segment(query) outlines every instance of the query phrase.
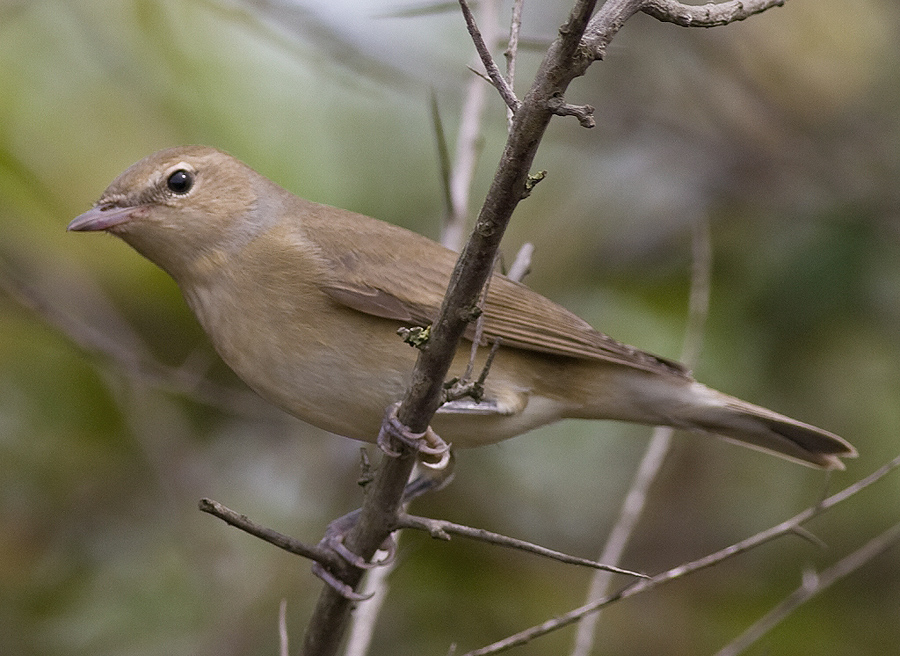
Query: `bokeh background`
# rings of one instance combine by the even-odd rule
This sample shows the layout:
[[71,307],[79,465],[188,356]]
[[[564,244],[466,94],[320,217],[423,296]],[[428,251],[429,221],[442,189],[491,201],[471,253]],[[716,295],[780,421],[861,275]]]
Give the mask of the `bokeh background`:
[[[203,142],[229,151],[301,196],[376,216],[437,237],[444,209],[429,102],[433,91],[453,139],[473,51],[457,9],[427,12],[418,0],[308,1],[268,0],[1,0],[0,22],[0,654],[33,655],[276,654],[278,602],[286,598],[294,651],[321,586],[303,562],[198,512],[197,499],[209,496],[281,531],[315,542],[329,520],[359,505],[357,444],[310,428],[259,401],[220,363],[167,276],[110,236],[65,234],[66,222],[86,209],[120,171],[156,148]],[[587,132],[571,119],[554,120],[535,165],[550,174],[518,211],[504,244],[510,258],[525,240],[537,245],[529,284],[619,339],[673,358],[680,353],[690,278],[690,232],[695,220],[710,221],[713,249],[711,308],[697,377],[713,386],[841,433],[858,446],[860,457],[828,481],[824,474],[704,437],[679,435],[623,565],[652,573],[706,554],[787,518],[820,497],[864,476],[900,452],[900,9],[892,0],[791,0],[786,6],[730,27],[692,31],[637,16],[616,36],[607,57],[571,88],[568,100],[596,105],[598,126]],[[616,424],[566,422],[496,446],[459,454],[458,478],[449,488],[417,503],[416,511],[497,530],[587,557],[598,554],[650,431]],[[900,519],[900,476],[893,475],[811,524],[827,549],[791,537],[611,609],[600,620],[597,654],[704,654],[723,646],[799,584],[805,568],[824,568]],[[447,543],[407,534],[372,653],[402,656],[476,647],[581,604],[589,573],[460,539]],[[802,608],[749,651],[753,654],[889,654],[900,644],[900,553],[894,548]],[[570,2],[526,2],[518,87],[521,94]],[[505,133],[505,108],[490,94],[472,204],[475,209],[490,179]],[[574,633],[569,629],[520,649],[517,654],[567,653]]]

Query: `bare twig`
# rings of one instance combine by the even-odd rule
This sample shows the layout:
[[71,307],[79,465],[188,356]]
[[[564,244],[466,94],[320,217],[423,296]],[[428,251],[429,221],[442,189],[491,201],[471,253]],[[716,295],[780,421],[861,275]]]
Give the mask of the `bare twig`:
[[[402,502],[403,492],[415,462],[414,454],[404,444],[396,444],[399,457],[383,457],[373,479],[365,488],[365,499],[356,524],[343,541],[347,549],[365,561],[370,561],[386,538],[392,533],[398,511]],[[304,638],[302,653],[306,656],[324,656],[335,654],[346,630],[353,601],[331,586],[325,586],[318,600]],[[343,582],[351,589],[357,589],[364,572],[347,562],[342,561],[328,568],[334,578]]]
[[[505,79],[508,86],[513,93],[515,88],[515,76],[521,27],[523,0],[514,0],[513,4],[509,38],[508,45],[504,53],[507,65],[506,75]],[[510,128],[512,125],[512,120],[514,112],[512,108],[507,107],[507,116]]]
[[711,3],[701,6],[684,4],[675,0],[646,0],[640,10],[663,22],[670,22],[685,27],[713,27],[726,25],[733,22],[744,20],[754,15],[775,7],[783,6],[786,0],[732,0],[720,3]]
[[521,246],[506,275],[514,281],[521,282],[530,270],[532,257],[535,249],[533,244],[526,242]]
[[[553,115],[566,105],[564,95],[570,83],[585,72],[592,62],[603,56],[606,46],[628,18],[642,8],[643,0],[607,0],[592,20],[597,0],[576,0],[574,7],[545,55],[529,91],[517,107],[507,142],[472,234],[462,253],[452,274],[445,297],[427,343],[420,349],[409,387],[392,421],[382,425],[385,433],[403,431],[412,435],[424,435],[432,416],[440,404],[444,380],[485,281],[491,273],[499,245],[516,205],[526,194],[529,171],[545,131]],[[369,560],[396,523],[404,489],[413,466],[414,455],[408,447],[399,446],[397,457],[384,458],[373,480],[366,488],[366,497],[358,521],[344,541],[347,548],[364,560]],[[332,588],[326,588],[320,597],[304,641],[304,656],[332,656],[345,631],[351,602]],[[354,590],[363,576],[358,568],[345,564],[330,573]],[[489,70],[493,82],[498,74]]]
[[466,0],[458,0],[467,25],[467,28],[487,74],[493,85],[497,90],[510,110],[515,113],[521,104],[507,81],[500,72],[480,31]]
[[514,124],[473,233],[452,275],[448,290],[426,347],[420,351],[412,382],[399,413],[400,420],[414,432],[422,432],[438,406],[444,380],[459,340],[466,328],[470,313],[467,309],[473,307],[487,278],[491,274],[498,247],[514,209],[520,200],[537,147],[552,116],[546,104],[550,97],[559,93],[584,70],[573,65],[583,32],[597,0],[579,0],[540,67],[527,102],[523,102],[514,120]]
[[232,526],[246,532],[286,551],[318,562],[330,567],[337,567],[341,562],[333,551],[316,545],[309,545],[273,530],[255,523],[246,516],[236,512],[213,500],[204,498],[199,501],[199,509],[221,519]]
[[[481,122],[486,94],[484,86],[473,79],[469,85],[461,116],[455,164],[451,169],[449,153],[435,93],[431,98],[432,115],[437,142],[441,175],[445,197],[446,213],[440,243],[454,250],[460,250],[468,218],[469,198],[480,146]],[[367,652],[381,606],[387,596],[387,580],[398,562],[394,560],[385,566],[369,571],[365,577],[363,594],[373,598],[353,613],[345,656],[364,656]],[[494,41],[499,19],[499,1],[489,0],[481,5],[482,20],[489,41]],[[483,327],[483,317],[479,317],[469,367],[463,380],[469,380]],[[496,349],[496,343],[482,372],[482,376],[486,375]],[[490,78],[470,67],[472,71],[490,83]],[[400,540],[401,532],[394,532],[395,545]],[[484,382],[480,377],[477,384],[483,389]]]
[[289,637],[287,629],[286,613],[287,605],[287,601],[285,597],[280,601],[278,621],[279,637],[279,656],[289,656]]
[[512,10],[512,15],[509,40],[507,48],[504,53],[507,63],[506,81],[510,88],[514,88],[516,65],[521,27],[523,0],[514,0]]
[[741,653],[783,620],[792,612],[804,603],[829,587],[834,583],[855,571],[900,541],[900,524],[896,524],[874,538],[852,553],[845,557],[829,568],[818,574],[811,572],[804,575],[800,586],[767,614],[749,628],[740,636],[717,652],[715,656],[736,656]]
[[593,106],[589,105],[574,105],[565,103],[561,98],[552,98],[549,105],[555,114],[561,116],[572,116],[576,117],[582,127],[589,128],[595,127],[596,123],[593,115],[595,110]]
[[489,531],[458,524],[444,520],[438,520],[406,514],[401,514],[399,518],[399,527],[427,531],[433,538],[448,540],[452,534],[496,545],[515,549],[538,555],[564,563],[578,565],[646,579],[650,577],[640,573],[573,556],[532,543]]
[[[620,561],[644,509],[649,490],[656,478],[669,451],[674,431],[671,427],[656,427],[602,552],[598,561],[617,565]],[[691,285],[687,322],[682,350],[682,361],[690,367],[696,365],[703,339],[704,326],[708,315],[712,255],[710,230],[707,218],[701,215],[694,222],[691,241],[692,259]],[[586,656],[592,652],[599,612],[585,616],[580,622],[576,636],[572,656]],[[599,598],[605,594],[612,580],[608,573],[598,571],[592,579],[587,596],[588,601]]]
[[[464,241],[469,213],[469,199],[476,166],[481,145],[481,123],[487,92],[486,86],[477,79],[473,78],[468,85],[461,113],[453,167],[449,177],[451,209],[442,231],[441,240],[443,245],[456,251],[460,251]],[[490,0],[481,4],[480,14],[482,25],[489,38],[493,39],[497,32],[499,7],[498,0]]]
[[745,19],[774,7],[783,5],[786,0],[731,0],[722,3],[699,6],[687,5],[675,0],[607,0],[591,21],[584,34],[583,45],[593,60],[603,60],[606,48],[617,32],[634,13],[642,11],[661,21],[674,23],[688,27],[714,27]]
[[504,651],[514,646],[519,645],[578,621],[587,614],[594,613],[611,604],[634,596],[695,572],[715,565],[785,535],[792,534],[796,528],[834,506],[850,498],[900,466],[900,455],[863,479],[779,524],[735,544],[691,562],[683,564],[647,579],[636,582],[611,595],[606,596],[567,613],[510,636],[483,648],[468,652],[462,656],[486,656]]

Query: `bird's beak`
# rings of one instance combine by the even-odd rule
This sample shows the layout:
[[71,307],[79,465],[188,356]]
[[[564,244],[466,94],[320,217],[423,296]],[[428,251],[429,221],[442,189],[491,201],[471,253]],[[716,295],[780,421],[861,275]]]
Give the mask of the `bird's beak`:
[[107,204],[95,207],[72,220],[67,227],[67,231],[102,231],[129,221],[139,208],[130,206],[123,207]]

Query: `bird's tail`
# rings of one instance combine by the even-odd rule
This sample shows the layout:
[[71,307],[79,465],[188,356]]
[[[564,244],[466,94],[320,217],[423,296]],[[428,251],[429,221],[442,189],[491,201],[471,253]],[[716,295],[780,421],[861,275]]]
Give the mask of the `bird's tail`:
[[830,432],[713,390],[699,383],[692,382],[690,386],[689,402],[675,405],[669,421],[675,427],[714,433],[734,442],[783,457],[810,466],[826,469],[845,469],[841,457],[855,457],[857,453],[854,447],[842,438]]

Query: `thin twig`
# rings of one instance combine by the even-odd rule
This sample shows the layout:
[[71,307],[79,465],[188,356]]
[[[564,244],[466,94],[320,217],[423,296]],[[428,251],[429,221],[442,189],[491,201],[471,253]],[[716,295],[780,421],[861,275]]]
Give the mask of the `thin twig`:
[[808,573],[803,576],[803,581],[799,587],[768,613],[750,627],[740,636],[717,652],[715,656],[737,656],[768,632],[804,603],[825,590],[834,583],[855,571],[900,541],[900,523],[891,527],[830,567],[820,573]]
[[[669,427],[656,427],[625,498],[616,521],[598,560],[615,565],[619,563],[641,516],[651,487],[657,477],[670,448],[674,430]],[[698,215],[693,225],[691,242],[692,260],[688,314],[682,351],[682,361],[691,368],[696,365],[703,339],[704,327],[708,315],[712,260],[712,252],[709,222],[705,215]],[[601,614],[595,613],[584,617],[578,626],[572,656],[586,656],[591,653],[596,635],[596,626]],[[592,579],[587,596],[588,601],[602,597],[606,592],[612,580],[611,574],[597,571]]]
[[[513,4],[508,45],[504,53],[507,65],[506,75],[505,79],[508,86],[514,93],[515,85],[515,77],[522,18],[522,8],[525,0],[514,0]],[[506,112],[510,129],[512,126],[512,120],[514,113],[512,109],[508,107]]]
[[578,565],[611,572],[646,579],[650,579],[647,575],[629,570],[603,564],[591,560],[570,555],[522,540],[485,530],[458,524],[445,520],[440,520],[405,514],[401,514],[399,518],[399,527],[427,531],[433,538],[448,540],[452,534],[496,545],[515,549],[538,555],[564,563]]
[[287,598],[282,598],[279,608],[278,622],[279,638],[279,656],[289,656],[289,635],[287,629],[286,615],[287,603]]
[[518,52],[519,40],[521,29],[523,0],[514,0],[512,10],[512,14],[509,40],[507,48],[504,52],[507,65],[506,81],[510,88],[514,88],[515,78],[515,72]]
[[255,523],[245,515],[238,513],[211,499],[203,498],[198,502],[199,510],[219,518],[228,524],[289,552],[332,567],[338,566],[340,561],[333,551],[316,545],[309,545],[271,529]]
[[860,492],[900,466],[900,455],[863,479],[779,524],[723,549],[693,561],[689,562],[628,586],[618,592],[604,597],[557,617],[510,636],[485,647],[468,652],[462,656],[488,656],[527,642],[578,621],[588,614],[596,612],[614,603],[654,589],[664,584],[706,568],[710,567],[785,535],[793,533],[795,528]]
[[[460,251],[464,241],[469,217],[469,200],[476,167],[481,148],[482,117],[487,93],[485,85],[473,77],[468,84],[461,112],[453,167],[449,177],[449,188],[451,203],[451,209],[442,231],[441,243],[452,250]],[[491,39],[497,33],[499,5],[497,0],[487,0],[480,8],[482,26]]]
[[535,248],[532,243],[526,242],[521,246],[507,272],[507,277],[520,283],[530,271],[532,258]]
[[[403,444],[394,444],[400,455],[396,457],[383,457],[374,477],[365,487],[365,499],[355,524],[344,540],[344,547],[364,561],[370,562],[384,541],[393,531],[396,518],[402,503],[403,493],[415,462],[415,457],[411,450]],[[336,653],[345,633],[354,602],[333,587],[326,585],[319,597],[303,641],[302,654],[306,656],[329,656]],[[363,577],[363,571],[342,559],[332,567],[328,567],[330,574],[349,588],[355,590]]]
[[473,15],[466,0],[459,0],[460,5],[468,30],[485,70],[493,85],[499,93],[509,109],[515,114],[521,104],[515,95],[512,89],[500,72],[480,31]]
[[466,368],[460,383],[468,384],[473,374],[477,353],[482,344],[485,319],[484,308],[490,288],[490,283],[494,276],[489,276],[485,282],[482,292],[477,303],[478,313],[478,317],[475,323],[475,329],[471,347],[470,348],[470,357]]
[[595,110],[593,106],[589,105],[575,105],[566,103],[560,98],[553,98],[548,105],[556,115],[563,116],[572,116],[576,117],[582,127],[589,128],[595,127],[596,123],[593,115]]

